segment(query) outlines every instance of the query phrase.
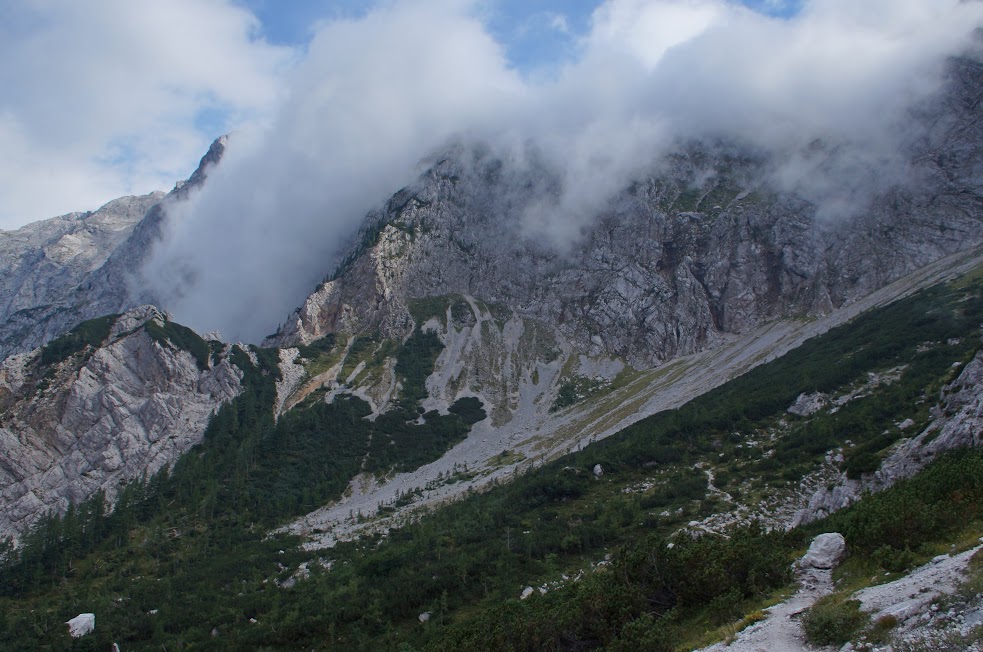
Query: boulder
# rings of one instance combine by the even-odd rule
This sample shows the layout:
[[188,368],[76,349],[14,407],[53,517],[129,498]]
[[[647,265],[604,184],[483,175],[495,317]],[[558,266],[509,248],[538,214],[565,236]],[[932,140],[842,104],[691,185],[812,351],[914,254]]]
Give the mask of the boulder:
[[95,625],[95,615],[92,613],[83,613],[71,619],[65,623],[69,627],[70,635],[74,638],[79,638],[94,631]]
[[801,568],[830,569],[836,567],[846,554],[846,543],[844,537],[838,533],[826,533],[818,536],[814,539],[807,552],[798,563]]

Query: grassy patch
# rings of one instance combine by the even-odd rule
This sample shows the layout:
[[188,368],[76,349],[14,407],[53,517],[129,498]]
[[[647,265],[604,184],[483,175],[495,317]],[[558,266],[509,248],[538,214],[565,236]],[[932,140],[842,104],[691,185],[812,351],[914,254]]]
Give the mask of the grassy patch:
[[175,322],[165,319],[161,325],[155,320],[148,321],[144,326],[145,330],[152,340],[167,348],[182,350],[189,352],[194,358],[199,369],[204,370],[209,369],[211,354],[211,346],[193,330]]
[[114,314],[82,322],[68,333],[53,340],[43,347],[40,356],[40,364],[44,366],[50,366],[63,361],[84,350],[98,348],[107,339],[114,324],[119,315]]

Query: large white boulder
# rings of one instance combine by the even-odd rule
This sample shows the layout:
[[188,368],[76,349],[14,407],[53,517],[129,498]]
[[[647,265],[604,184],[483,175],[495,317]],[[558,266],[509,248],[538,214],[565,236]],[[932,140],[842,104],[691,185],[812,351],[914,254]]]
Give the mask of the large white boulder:
[[831,569],[840,563],[846,554],[846,543],[844,537],[838,533],[826,533],[818,536],[814,539],[807,552],[798,563],[801,568]]
[[95,627],[95,615],[92,613],[82,613],[66,622],[70,631],[70,635],[74,638],[78,638],[94,631]]

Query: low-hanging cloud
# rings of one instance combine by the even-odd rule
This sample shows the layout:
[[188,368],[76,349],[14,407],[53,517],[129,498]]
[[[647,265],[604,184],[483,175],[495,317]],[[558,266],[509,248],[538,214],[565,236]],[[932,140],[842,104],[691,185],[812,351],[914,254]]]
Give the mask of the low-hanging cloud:
[[[983,20],[983,3],[973,0],[810,0],[791,20],[769,17],[727,0],[609,0],[594,12],[590,31],[581,38],[579,57],[549,80],[529,80],[510,67],[503,51],[480,20],[475,4],[464,0],[420,0],[391,3],[360,18],[321,25],[304,58],[287,81],[289,93],[268,130],[235,133],[225,159],[212,172],[201,191],[169,208],[168,233],[144,272],[144,281],[178,318],[200,329],[219,328],[228,338],[255,341],[271,331],[331,268],[340,249],[366,213],[419,174],[418,162],[453,139],[482,141],[519,166],[529,150],[555,172],[562,191],[528,205],[523,221],[524,235],[548,238],[562,247],[575,239],[609,197],[675,145],[691,139],[724,139],[768,152],[778,162],[771,182],[810,196],[835,196],[827,207],[831,214],[848,211],[858,189],[838,181],[864,178],[863,184],[894,183],[906,173],[899,152],[909,107],[937,92],[945,59],[966,49]],[[842,155],[823,158],[823,175],[806,153],[815,141]]]

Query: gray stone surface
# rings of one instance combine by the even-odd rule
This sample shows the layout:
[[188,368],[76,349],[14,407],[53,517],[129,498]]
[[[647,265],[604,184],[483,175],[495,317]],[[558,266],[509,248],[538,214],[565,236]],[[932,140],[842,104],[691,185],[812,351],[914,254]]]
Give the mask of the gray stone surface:
[[799,562],[801,568],[831,569],[836,567],[846,555],[846,543],[844,537],[838,533],[826,533],[817,536],[811,544],[807,552]]
[[157,303],[156,298],[137,291],[131,279],[145,261],[159,236],[166,203],[184,197],[194,187],[204,182],[208,171],[222,156],[226,141],[224,137],[215,141],[190,179],[167,194],[160,192],[114,200],[93,213],[75,213],[27,225],[15,231],[0,231],[0,359],[14,353],[26,352],[62,334],[85,320],[116,313],[147,303]]
[[148,320],[161,320],[161,313],[149,305],[128,312],[119,319],[106,343],[88,356],[76,356],[47,368],[40,364],[41,349],[7,358],[0,366],[0,538],[21,533],[48,511],[61,512],[103,490],[112,501],[121,482],[152,473],[169,464],[201,439],[210,416],[222,404],[240,393],[241,372],[225,358],[203,371],[189,352],[158,344],[140,326]]

